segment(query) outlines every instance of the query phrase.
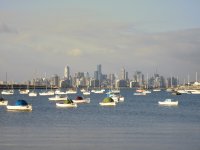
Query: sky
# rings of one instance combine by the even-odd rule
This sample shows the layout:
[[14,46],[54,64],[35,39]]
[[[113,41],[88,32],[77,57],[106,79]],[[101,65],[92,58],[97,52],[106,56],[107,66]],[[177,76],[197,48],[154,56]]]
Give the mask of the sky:
[[198,79],[200,80],[200,0],[100,0],[18,0],[0,0],[0,80],[5,80],[6,73],[9,80],[20,81],[26,81],[36,76],[51,76],[55,74],[62,76],[66,65],[70,66],[72,75],[76,72],[89,72],[92,77],[94,72],[97,68],[97,64],[102,64],[102,73],[107,74],[114,73],[119,74],[123,66],[129,73],[129,77],[131,80],[135,71],[142,71],[144,75],[158,73],[166,77],[175,76],[182,80],[187,79],[189,74],[191,80],[195,80],[196,71],[199,75]]

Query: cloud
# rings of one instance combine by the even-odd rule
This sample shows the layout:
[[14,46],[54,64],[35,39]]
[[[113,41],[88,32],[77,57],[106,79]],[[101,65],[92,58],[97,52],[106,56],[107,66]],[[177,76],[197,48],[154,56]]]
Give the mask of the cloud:
[[81,56],[82,52],[79,48],[74,48],[76,49],[72,49],[68,51],[68,54],[71,56],[77,57]]
[[[118,71],[124,66],[128,71],[141,70],[141,71],[145,70],[153,72],[158,65],[159,69],[162,73],[175,72],[185,72],[186,68],[191,71],[190,68],[198,67],[200,63],[198,56],[200,56],[199,46],[200,36],[200,28],[166,32],[159,32],[149,33],[142,30],[136,23],[118,22],[110,21],[103,22],[91,19],[81,23],[78,19],[75,20],[55,22],[55,18],[49,19],[48,24],[43,21],[39,21],[34,18],[26,25],[19,22],[15,26],[11,26],[7,23],[0,23],[0,33],[19,33],[17,34],[3,34],[0,38],[1,45],[0,46],[0,50],[5,49],[6,58],[10,58],[6,51],[10,52],[15,51],[15,55],[18,59],[23,58],[30,58],[31,62],[29,62],[29,66],[23,66],[27,68],[30,66],[39,66],[41,70],[52,67],[56,69],[56,65],[61,66],[66,64],[71,64],[75,70],[80,71],[74,68],[80,68],[83,70],[88,70],[92,71],[96,68],[96,64],[102,64],[104,71],[109,73]],[[32,22],[36,22],[37,24],[32,25]],[[19,27],[20,31],[16,32]],[[12,67],[12,60],[10,63]],[[7,68],[11,68],[8,65]]]

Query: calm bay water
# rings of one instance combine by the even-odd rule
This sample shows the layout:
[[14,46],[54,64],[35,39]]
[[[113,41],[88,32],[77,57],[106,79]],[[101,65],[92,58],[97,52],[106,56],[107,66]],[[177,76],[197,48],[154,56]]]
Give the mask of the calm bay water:
[[[145,96],[133,96],[134,91],[131,89],[122,89],[121,94],[125,97],[125,101],[123,103],[119,103],[114,107],[103,107],[99,106],[99,102],[107,95],[93,94],[90,95],[91,103],[87,104],[81,104],[76,108],[58,108],[55,106],[55,102],[50,102],[46,96],[30,97],[23,95],[16,94],[12,96],[3,96],[9,100],[9,104],[13,104],[18,99],[24,99],[33,105],[33,112],[13,112],[7,111],[5,107],[1,106],[0,109],[0,149],[5,150],[48,150],[62,149],[65,150],[100,150],[104,149],[115,150],[120,150],[124,149],[129,150],[167,150],[171,149],[178,150],[200,150],[200,95],[187,95],[174,96],[166,92],[154,92]],[[166,98],[171,98],[175,100],[179,100],[179,106],[175,107],[165,107],[156,104]],[[77,95],[68,95],[72,98],[78,96]]]

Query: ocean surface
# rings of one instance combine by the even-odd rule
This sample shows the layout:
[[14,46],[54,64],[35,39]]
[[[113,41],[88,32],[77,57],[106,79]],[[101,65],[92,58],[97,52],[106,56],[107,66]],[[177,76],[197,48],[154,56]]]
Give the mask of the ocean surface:
[[[164,91],[160,92],[153,92],[145,96],[137,96],[133,95],[134,91],[133,89],[121,89],[121,95],[125,96],[125,101],[117,104],[115,107],[103,107],[98,104],[106,97],[106,94],[96,94],[92,93],[89,97],[91,98],[91,102],[88,104],[81,104],[76,108],[57,108],[54,102],[49,101],[47,96],[30,97],[27,95],[20,95],[17,90],[13,96],[3,96],[8,99],[10,105],[14,104],[16,100],[23,99],[32,104],[33,108],[33,112],[15,112],[7,111],[5,106],[0,106],[0,149],[3,150],[83,150],[165,150],[200,150],[200,95],[184,94],[179,96],[175,96],[170,93]],[[163,106],[158,106],[158,101],[162,101],[167,98],[171,98],[179,101],[179,105],[171,107]],[[74,98],[82,93],[80,93],[73,95],[69,95],[69,97]]]

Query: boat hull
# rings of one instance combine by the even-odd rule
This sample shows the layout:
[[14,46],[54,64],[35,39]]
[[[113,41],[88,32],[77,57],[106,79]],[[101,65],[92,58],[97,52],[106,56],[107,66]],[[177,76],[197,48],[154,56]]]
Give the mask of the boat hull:
[[77,104],[75,103],[68,104],[62,103],[56,103],[56,106],[59,107],[64,107],[73,108],[77,107]]
[[90,95],[92,93],[85,91],[87,92],[83,92],[83,95]]
[[159,101],[158,103],[159,105],[172,106],[177,106],[178,105],[178,101],[170,102],[164,102],[166,101],[163,102]]
[[20,90],[19,93],[22,94],[28,94],[29,92],[29,90]]
[[30,97],[36,97],[37,95],[37,93],[31,92],[29,94]]
[[12,110],[25,111],[32,111],[32,105],[20,106],[15,106],[7,105],[7,110]]
[[67,100],[69,98],[65,97],[52,97],[48,99],[51,101],[60,101]]
[[114,102],[109,102],[105,103],[103,102],[98,103],[102,106],[115,106],[117,104]]
[[14,90],[4,90],[0,93],[3,95],[13,95],[14,94]]
[[8,104],[8,101],[0,101],[0,106],[4,106]]
[[147,94],[143,92],[139,93],[141,92],[135,92],[134,95],[139,96],[145,95]]
[[86,98],[88,99],[78,100],[71,100],[75,103],[90,103],[90,98]]
[[38,94],[41,96],[51,96],[55,94],[54,92],[43,92]]

